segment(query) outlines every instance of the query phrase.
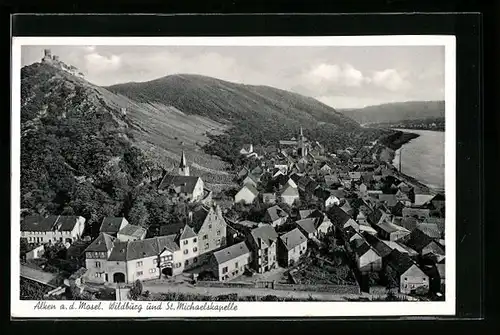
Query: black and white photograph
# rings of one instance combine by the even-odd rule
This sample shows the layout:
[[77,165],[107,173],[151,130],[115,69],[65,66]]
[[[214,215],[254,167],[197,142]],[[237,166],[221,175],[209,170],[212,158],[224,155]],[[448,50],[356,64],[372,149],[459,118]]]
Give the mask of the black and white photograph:
[[83,316],[219,316],[296,316],[453,314],[455,306],[455,193],[455,40],[448,36],[388,36],[354,37],[252,38],[15,38],[13,46],[13,158],[13,162],[12,255],[12,305],[18,315],[72,315],[60,303],[67,302]]

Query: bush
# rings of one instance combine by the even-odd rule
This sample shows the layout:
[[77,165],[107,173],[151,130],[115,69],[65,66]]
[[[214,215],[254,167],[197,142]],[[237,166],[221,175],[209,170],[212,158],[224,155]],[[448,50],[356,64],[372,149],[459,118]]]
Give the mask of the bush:
[[138,300],[137,299],[142,293],[143,287],[142,283],[139,279],[135,281],[133,286],[130,290],[129,293],[129,297],[134,300]]

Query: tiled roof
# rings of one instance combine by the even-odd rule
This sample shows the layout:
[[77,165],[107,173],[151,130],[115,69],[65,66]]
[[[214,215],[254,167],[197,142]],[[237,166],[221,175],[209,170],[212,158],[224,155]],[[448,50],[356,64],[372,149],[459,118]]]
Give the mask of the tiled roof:
[[261,239],[265,245],[270,246],[273,242],[277,241],[278,235],[275,230],[271,225],[263,225],[261,226],[256,228],[252,230],[251,231],[250,233],[256,244],[258,244],[258,240]]
[[303,219],[296,221],[296,224],[300,227],[306,232],[309,233],[307,234],[313,233],[316,231],[315,222],[316,222],[316,218],[306,218],[308,219]]
[[309,209],[307,210],[299,210],[299,215],[300,219],[304,219],[308,217],[308,216],[314,211]]
[[414,261],[406,254],[402,253],[395,249],[391,251],[391,252],[387,257],[388,264],[395,270],[398,275],[402,275],[404,273],[414,265],[416,265]]
[[57,220],[57,216],[50,216],[46,218],[42,216],[38,215],[29,216],[25,217],[21,223],[21,231],[51,231],[54,225]]
[[420,230],[426,234],[428,236],[432,238],[438,238],[438,240],[441,236],[441,233],[437,225],[438,224],[424,223],[419,223],[416,228]]
[[240,190],[240,191],[244,189],[248,189],[254,196],[258,196],[259,193],[257,189],[251,184],[245,184]]
[[108,261],[126,261],[127,259],[127,252],[128,242],[115,241],[114,246],[108,259]]
[[290,185],[287,185],[281,192],[281,196],[299,196],[299,194],[298,190]]
[[196,237],[197,236],[196,234],[190,226],[186,224],[184,227],[180,236],[180,240]]
[[420,253],[422,250],[424,248],[432,242],[433,242],[433,239],[428,236],[420,230],[418,229],[414,229],[405,241],[405,243],[403,243],[416,251]]
[[245,242],[242,242],[238,243],[218,251],[214,252],[213,254],[218,264],[220,265],[228,261],[249,253],[250,253],[250,251]]
[[276,206],[269,207],[266,211],[266,218],[270,220],[270,222],[273,222],[284,217],[287,217],[288,215],[284,210],[279,207],[280,206],[274,205]]
[[127,253],[127,260],[135,260],[158,255],[160,252],[157,238],[133,241],[128,242]]
[[115,238],[106,233],[100,233],[100,234],[85,250],[85,252],[106,252],[112,249]]
[[179,234],[180,230],[184,228],[185,224],[184,222],[179,222],[177,223],[172,223],[160,226],[160,235],[162,236],[174,234]]
[[146,232],[146,229],[140,226],[128,224],[119,231],[118,234],[123,235],[130,236],[138,238],[140,238],[144,236]]
[[128,223],[126,219],[123,217],[105,217],[102,222],[101,224],[100,231],[102,233],[114,234],[118,233],[118,232],[123,221],[127,222]]
[[363,236],[366,240],[377,252],[380,256],[384,258],[389,255],[392,251],[392,249],[381,240],[375,236],[372,235],[368,233],[363,233]]
[[72,231],[80,218],[82,217],[78,216],[59,216],[59,218],[56,223],[57,228],[58,227],[57,231]]
[[396,225],[385,221],[380,223],[376,226],[378,227],[384,231],[388,233],[394,233],[392,232],[402,231],[409,232],[408,230],[402,227]]
[[343,210],[337,206],[332,206],[334,207],[331,207],[327,214],[330,219],[332,223],[338,226],[342,226],[352,217]]
[[280,236],[280,238],[284,245],[287,250],[290,250],[299,245],[303,243],[308,240],[306,238],[298,228],[295,228],[295,229]]
[[177,193],[185,193],[190,194],[194,191],[196,184],[198,181],[199,177],[193,176],[168,175],[167,175],[165,175],[158,188],[161,190],[170,188],[172,186],[174,187]]

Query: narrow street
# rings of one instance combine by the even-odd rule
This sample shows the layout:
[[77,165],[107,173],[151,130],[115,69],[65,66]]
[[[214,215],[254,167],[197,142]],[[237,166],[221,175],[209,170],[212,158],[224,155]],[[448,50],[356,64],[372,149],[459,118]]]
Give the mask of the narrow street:
[[208,287],[199,287],[183,285],[153,284],[143,283],[143,291],[149,290],[152,293],[166,293],[171,292],[175,293],[208,295],[213,296],[229,294],[237,294],[240,296],[261,296],[272,295],[283,298],[291,298],[302,299],[305,301],[310,297],[323,301],[345,301],[349,298],[369,297],[369,294],[356,295],[358,294],[339,294],[324,292],[294,291],[288,291],[268,289],[244,288],[230,288]]

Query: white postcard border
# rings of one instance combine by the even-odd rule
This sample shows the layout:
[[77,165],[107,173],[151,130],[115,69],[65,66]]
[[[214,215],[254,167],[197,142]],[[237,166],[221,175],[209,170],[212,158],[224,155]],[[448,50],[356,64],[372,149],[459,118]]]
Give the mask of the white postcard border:
[[[455,244],[456,234],[455,219],[456,132],[456,46],[455,35],[398,35],[391,36],[279,37],[89,37],[13,37],[12,46],[12,64],[11,161],[11,316],[19,318],[110,317],[285,317],[306,317],[395,316],[419,316],[454,315],[456,307],[456,256]],[[131,302],[143,306],[142,313],[132,310],[108,310],[109,301],[101,301],[102,310],[68,309],[59,309],[63,303],[67,308],[78,301],[46,301],[55,305],[57,309],[34,309],[37,301],[20,301],[19,290],[20,198],[20,89],[21,49],[22,45],[78,45],[83,46],[106,45],[167,46],[328,46],[410,46],[441,45],[445,47],[445,184],[446,210],[445,234],[446,254],[446,301],[442,302],[236,302],[231,310],[191,310],[180,308],[158,311],[146,310],[147,302]],[[213,304],[224,306],[229,302],[213,302]],[[195,302],[195,305],[203,306],[206,302]],[[166,306],[169,302],[161,302]]]

